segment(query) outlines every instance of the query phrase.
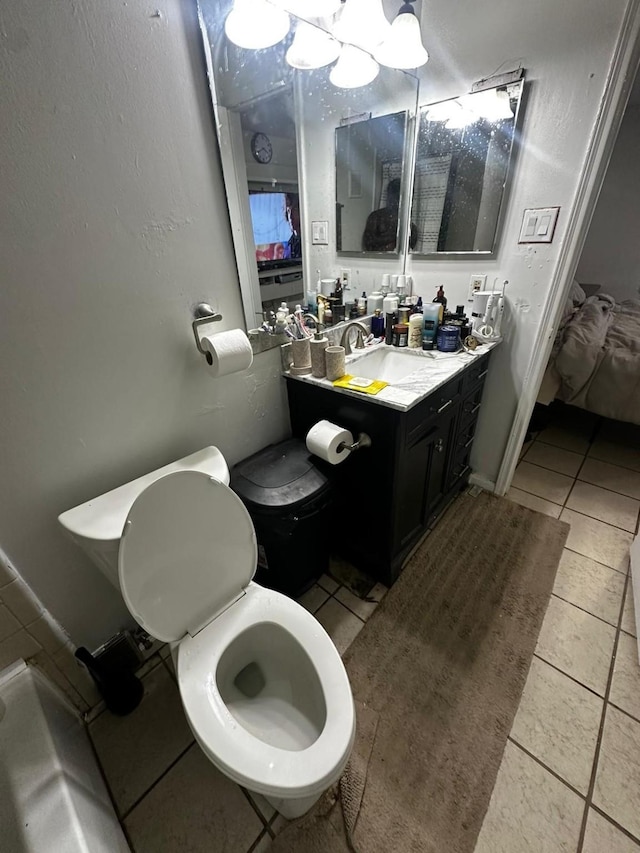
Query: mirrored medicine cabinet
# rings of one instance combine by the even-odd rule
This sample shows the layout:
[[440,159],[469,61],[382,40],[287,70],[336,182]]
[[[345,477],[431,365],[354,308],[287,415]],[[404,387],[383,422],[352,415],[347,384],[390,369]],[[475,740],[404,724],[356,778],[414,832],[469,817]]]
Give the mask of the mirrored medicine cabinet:
[[[394,270],[410,252],[416,258],[478,257],[495,251],[521,101],[522,80],[501,89],[499,108],[488,94],[462,105],[463,98],[420,107],[419,80],[413,74],[382,67],[374,83],[355,89],[339,89],[330,84],[328,67],[306,72],[292,69],[284,59],[292,35],[272,48],[254,51],[237,48],[224,35],[224,22],[233,0],[199,0],[198,7],[247,331],[257,330],[283,300],[292,308],[318,280],[345,264],[341,257],[359,256],[394,260]],[[255,351],[282,344],[282,337],[255,331],[250,337]]]

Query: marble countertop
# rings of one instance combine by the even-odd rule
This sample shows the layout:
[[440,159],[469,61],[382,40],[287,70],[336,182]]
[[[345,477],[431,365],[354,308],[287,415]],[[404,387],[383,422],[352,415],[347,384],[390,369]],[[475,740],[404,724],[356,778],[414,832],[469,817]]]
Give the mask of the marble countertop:
[[[476,359],[486,354],[498,344],[494,343],[484,343],[473,352],[461,351],[454,353],[445,353],[437,351],[425,352],[421,350],[398,349],[382,343],[374,345],[373,349],[387,349],[403,353],[407,359],[416,359],[416,369],[402,379],[390,384],[376,395],[366,394],[348,389],[334,386],[329,380],[315,378],[310,375],[294,376],[285,370],[284,375],[291,379],[322,387],[337,393],[359,398],[369,402],[403,411],[407,411],[463,370]],[[346,357],[346,374],[358,375],[357,362],[368,355],[371,349],[367,348]]]

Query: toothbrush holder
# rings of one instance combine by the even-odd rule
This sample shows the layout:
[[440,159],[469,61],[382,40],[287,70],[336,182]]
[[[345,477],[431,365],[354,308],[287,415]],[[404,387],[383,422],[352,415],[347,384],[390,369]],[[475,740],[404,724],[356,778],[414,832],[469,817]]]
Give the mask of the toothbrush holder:
[[326,371],[327,379],[332,382],[340,378],[345,375],[345,347],[341,346],[330,346],[325,349],[326,365]]

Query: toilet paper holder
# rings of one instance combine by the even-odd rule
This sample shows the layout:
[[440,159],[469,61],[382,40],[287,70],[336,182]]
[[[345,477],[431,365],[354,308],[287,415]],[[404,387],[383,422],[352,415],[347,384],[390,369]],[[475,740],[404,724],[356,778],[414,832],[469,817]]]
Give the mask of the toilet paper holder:
[[365,433],[360,433],[357,440],[352,444],[347,444],[346,442],[342,442],[338,447],[338,451],[347,450],[351,452],[354,452],[360,449],[371,447],[372,443],[370,437]]
[[211,354],[206,352],[202,347],[201,341],[198,332],[199,327],[209,323],[221,321],[224,317],[219,313],[215,312],[209,304],[205,303],[199,303],[194,310],[194,315],[195,319],[192,322],[192,326],[196,344],[198,351],[206,357],[210,364]]

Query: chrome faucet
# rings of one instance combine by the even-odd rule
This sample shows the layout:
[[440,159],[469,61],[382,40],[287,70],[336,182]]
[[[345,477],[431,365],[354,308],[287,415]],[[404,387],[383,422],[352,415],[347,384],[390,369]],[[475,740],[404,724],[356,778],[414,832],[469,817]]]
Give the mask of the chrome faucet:
[[341,344],[345,349],[345,355],[348,355],[352,353],[349,336],[350,330],[355,327],[357,330],[357,337],[355,347],[357,349],[364,349],[364,339],[369,335],[369,331],[362,322],[354,320],[348,323],[344,329],[341,339]]

